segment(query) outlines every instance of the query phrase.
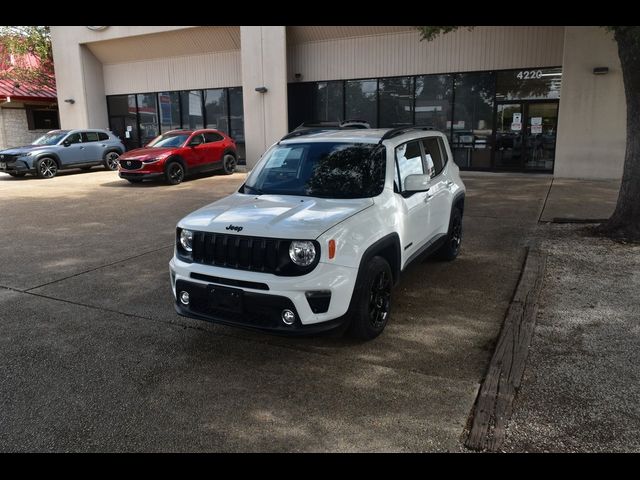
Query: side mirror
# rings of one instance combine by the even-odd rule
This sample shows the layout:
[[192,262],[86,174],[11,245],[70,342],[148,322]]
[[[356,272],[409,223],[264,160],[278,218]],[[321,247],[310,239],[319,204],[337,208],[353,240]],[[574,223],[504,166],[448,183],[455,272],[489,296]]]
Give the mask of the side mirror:
[[68,141],[70,140],[65,140],[64,139],[63,144],[66,147],[68,147],[72,144]]
[[431,178],[429,174],[413,174],[407,176],[404,181],[404,190],[407,192],[421,192],[429,190],[430,186],[430,182]]

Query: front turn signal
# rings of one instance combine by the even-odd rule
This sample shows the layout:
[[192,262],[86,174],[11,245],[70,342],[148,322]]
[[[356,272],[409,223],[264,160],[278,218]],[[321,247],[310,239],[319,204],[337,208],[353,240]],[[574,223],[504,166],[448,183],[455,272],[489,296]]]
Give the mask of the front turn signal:
[[333,259],[335,256],[336,249],[336,245],[335,240],[331,239],[328,243],[328,257],[329,259]]

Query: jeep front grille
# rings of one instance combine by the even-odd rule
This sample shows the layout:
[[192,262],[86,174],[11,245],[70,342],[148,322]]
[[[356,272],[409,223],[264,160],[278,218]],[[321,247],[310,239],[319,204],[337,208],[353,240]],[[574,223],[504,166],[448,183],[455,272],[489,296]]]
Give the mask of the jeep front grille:
[[316,266],[320,256],[319,244],[316,242],[316,261],[308,267],[299,267],[292,263],[289,257],[289,247],[292,240],[260,237],[254,237],[195,231],[193,238],[193,261],[202,264],[235,269],[262,272],[285,276],[301,275],[310,272]]

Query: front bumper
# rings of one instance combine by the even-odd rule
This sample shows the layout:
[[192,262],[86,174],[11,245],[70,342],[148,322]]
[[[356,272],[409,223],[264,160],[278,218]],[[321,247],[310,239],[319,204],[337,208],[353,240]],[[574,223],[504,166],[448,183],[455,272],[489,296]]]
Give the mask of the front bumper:
[[157,173],[159,172],[149,172],[147,173],[143,172],[139,172],[119,171],[119,177],[125,179],[143,179],[141,180],[150,179],[155,179],[159,178],[163,176],[163,172]]
[[[4,168],[0,165],[0,172],[7,173],[33,173],[35,170],[29,166],[26,162],[19,160],[13,160],[10,162],[5,162]],[[0,164],[4,162],[0,161]]]
[[[204,320],[236,326],[252,328],[285,334],[300,334],[313,333],[338,327],[342,324],[349,307],[357,275],[357,269],[320,262],[312,272],[305,275],[296,277],[281,277],[271,274],[247,271],[183,262],[174,256],[170,262],[171,284],[174,296],[176,311],[181,315]],[[211,287],[221,287],[242,290],[242,307],[240,311],[227,312],[211,307],[207,300]],[[327,307],[320,306],[309,292],[325,292],[331,296]],[[281,318],[283,309],[293,310],[296,320],[293,325],[286,325]],[[182,291],[187,291],[191,299],[189,306],[181,304],[176,296]],[[205,275],[207,279],[201,280]]]

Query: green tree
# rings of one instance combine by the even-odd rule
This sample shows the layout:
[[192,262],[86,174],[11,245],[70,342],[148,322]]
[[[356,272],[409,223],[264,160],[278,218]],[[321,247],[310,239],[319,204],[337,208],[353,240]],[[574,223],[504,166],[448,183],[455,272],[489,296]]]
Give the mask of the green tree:
[[[627,117],[627,128],[625,160],[621,186],[615,210],[611,217],[604,223],[597,227],[596,231],[612,238],[640,241],[640,26],[606,26],[605,30],[612,32],[617,45],[621,66],[626,99]],[[438,36],[456,30],[459,26],[419,26],[415,27],[421,32],[421,40],[431,41]]]
[[55,88],[55,81],[50,33],[49,26],[0,26],[0,79],[7,79],[19,83],[29,83],[38,86]]

